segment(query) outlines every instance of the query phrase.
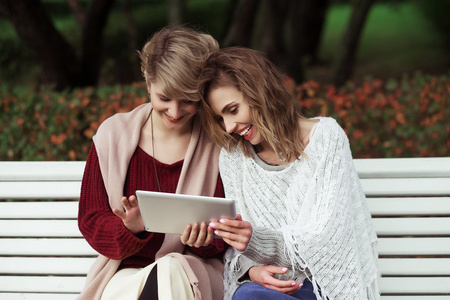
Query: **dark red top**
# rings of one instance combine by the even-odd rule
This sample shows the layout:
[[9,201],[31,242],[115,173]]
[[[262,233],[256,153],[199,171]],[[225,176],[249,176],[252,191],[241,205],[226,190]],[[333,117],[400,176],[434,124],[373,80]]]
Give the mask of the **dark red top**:
[[[89,153],[83,178],[79,205],[78,224],[81,232],[86,240],[96,251],[109,258],[118,260],[123,259],[120,268],[142,268],[154,262],[156,253],[160,248],[164,239],[164,234],[144,232],[136,236],[126,229],[121,219],[114,215],[109,205],[107,194],[102,177],[95,145],[93,144]],[[131,159],[124,187],[124,195],[128,197],[135,194],[136,190],[158,191],[153,162],[153,158],[139,147],[138,147]],[[170,164],[165,164],[156,160],[156,167],[162,192],[175,192],[183,164],[183,160]],[[217,257],[222,255],[226,247],[222,239],[215,239],[209,246],[197,248],[191,247],[190,251],[202,257]],[[225,197],[222,182],[219,175],[215,193],[215,197]]]

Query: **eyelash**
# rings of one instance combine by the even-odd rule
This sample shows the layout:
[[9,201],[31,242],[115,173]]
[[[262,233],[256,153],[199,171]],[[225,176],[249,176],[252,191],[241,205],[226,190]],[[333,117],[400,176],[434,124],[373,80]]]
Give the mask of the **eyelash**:
[[229,113],[232,115],[234,115],[238,113],[238,107],[232,107],[231,109],[230,107]]

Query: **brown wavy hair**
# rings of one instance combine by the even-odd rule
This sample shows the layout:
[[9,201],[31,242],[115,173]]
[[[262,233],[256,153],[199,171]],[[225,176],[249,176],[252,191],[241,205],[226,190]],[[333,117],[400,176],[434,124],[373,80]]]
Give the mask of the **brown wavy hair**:
[[172,27],[166,27],[155,33],[149,41],[144,46],[142,51],[138,52],[141,62],[141,70],[149,89],[151,83],[156,83],[161,84],[164,95],[170,98],[175,98],[184,99],[192,101],[200,101],[197,90],[198,80],[203,64],[209,54],[219,49],[219,44],[211,35],[199,32],[187,27],[181,26],[174,26]]
[[284,83],[286,78],[262,53],[251,49],[239,47],[228,47],[220,50],[212,54],[206,61],[199,79],[199,85],[198,89],[201,100],[200,107],[203,125],[208,134],[215,143],[229,151],[235,148],[240,144],[242,150],[246,156],[250,156],[252,145],[242,137],[237,134],[228,134],[214,112],[208,104],[208,98],[212,90],[220,87],[233,86],[243,93],[244,100],[250,107],[253,126],[257,127],[263,137],[277,153],[281,153],[285,157],[294,156],[298,158],[303,152],[304,148],[301,142],[300,120],[303,118],[293,100],[293,96],[286,87]]

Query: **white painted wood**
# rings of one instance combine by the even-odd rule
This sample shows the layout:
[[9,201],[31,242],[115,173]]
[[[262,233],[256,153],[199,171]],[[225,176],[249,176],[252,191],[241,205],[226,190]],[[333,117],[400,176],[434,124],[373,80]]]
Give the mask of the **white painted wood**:
[[378,249],[379,255],[400,255],[398,256],[405,255],[419,256],[422,255],[449,255],[450,251],[450,237],[436,238],[402,238],[379,238],[377,247]]
[[424,294],[428,293],[435,294],[450,294],[450,277],[388,277],[386,278],[381,278],[379,282],[380,289],[382,294],[392,294],[396,293],[411,294]]
[[96,258],[72,257],[0,257],[0,274],[23,274],[46,275],[50,274],[55,275],[81,275],[85,276],[95,259]]
[[65,181],[72,180],[81,181],[85,166],[85,161],[75,161],[71,162],[65,161],[36,161],[38,162],[30,161],[11,161],[13,162],[4,161],[0,163],[0,181],[25,181],[36,180],[40,181],[44,180],[59,181]]
[[450,217],[444,217],[436,218],[432,217],[428,218],[406,217],[402,218],[376,218],[372,220],[376,231],[379,236],[388,235],[395,235],[399,236],[412,235],[445,235],[450,236]]
[[427,275],[443,275],[447,276],[450,270],[450,258],[380,258],[379,261],[379,270],[383,276],[401,275],[408,274],[408,276]]
[[376,216],[381,215],[381,216],[400,215],[410,216],[425,215],[450,215],[450,197],[403,197],[399,198],[367,198],[367,203],[372,216]]
[[62,277],[52,276],[0,276],[0,290],[6,292],[45,292],[43,293],[62,292],[77,293],[81,292],[85,282],[85,277],[79,276]]
[[430,177],[448,177],[450,168],[450,157],[433,157],[429,158],[419,158],[379,159],[375,158],[365,159],[354,159],[354,164],[360,178],[380,178],[387,177],[391,178],[396,177],[417,177],[421,178]]
[[28,201],[24,202],[0,202],[0,219],[76,219],[78,212],[78,201],[71,201],[31,202]]
[[98,255],[83,238],[59,239],[31,238],[22,239],[18,238],[2,238],[0,245],[0,255],[7,256],[94,256]]
[[3,237],[82,237],[82,235],[79,231],[77,223],[77,220],[0,220],[0,236]]
[[4,182],[0,182],[0,199],[79,199],[81,187],[81,181],[45,181],[23,182]]
[[79,293],[73,293],[69,294],[63,293],[56,294],[40,293],[4,293],[0,292],[0,299],[5,300],[74,300],[78,294]]
[[393,178],[371,179],[361,179],[361,183],[366,196],[370,197],[385,196],[427,196],[429,195],[446,196],[450,195],[450,177],[445,178]]
[[[73,299],[83,286],[85,275],[97,254],[86,242],[78,231],[76,220],[79,201],[65,201],[60,199],[78,199],[85,162],[0,162],[0,199],[15,199],[19,200],[46,199],[59,201],[42,202],[32,201],[0,202],[0,281],[0,299]],[[380,286],[383,293],[382,300],[450,300],[450,158],[416,158],[412,159],[354,159],[355,165],[364,190],[368,198],[368,204],[379,239],[378,248],[380,256],[379,264],[382,275]],[[410,237],[418,234],[422,237]],[[39,275],[52,274],[48,277]]]

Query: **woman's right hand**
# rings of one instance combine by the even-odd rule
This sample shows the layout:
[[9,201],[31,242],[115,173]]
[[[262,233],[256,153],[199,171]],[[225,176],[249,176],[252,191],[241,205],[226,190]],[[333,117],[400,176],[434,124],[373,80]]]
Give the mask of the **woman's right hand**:
[[249,274],[251,281],[258,284],[270,289],[281,292],[286,294],[291,295],[298,291],[303,285],[303,283],[292,280],[285,281],[274,278],[274,274],[285,274],[288,270],[287,268],[279,267],[271,265],[264,265],[262,266],[256,266],[249,269]]
[[126,228],[131,232],[136,235],[145,230],[142,219],[137,199],[134,195],[133,195],[128,198],[126,197],[122,197],[121,202],[125,210],[124,211],[117,209],[113,209],[113,213],[120,218],[121,218]]
[[196,223],[192,225],[187,225],[185,228],[183,233],[180,238],[181,242],[185,245],[192,247],[198,248],[204,246],[208,246],[213,241],[214,235],[212,227],[208,226],[206,223],[202,222],[200,225]]

